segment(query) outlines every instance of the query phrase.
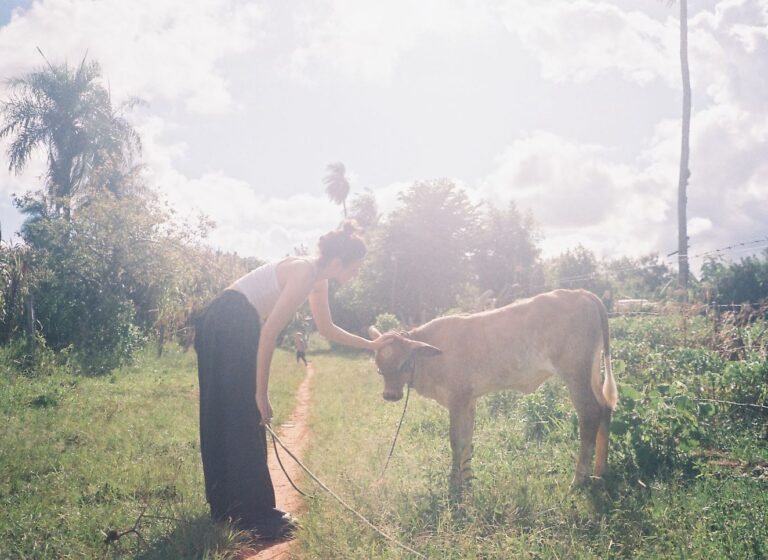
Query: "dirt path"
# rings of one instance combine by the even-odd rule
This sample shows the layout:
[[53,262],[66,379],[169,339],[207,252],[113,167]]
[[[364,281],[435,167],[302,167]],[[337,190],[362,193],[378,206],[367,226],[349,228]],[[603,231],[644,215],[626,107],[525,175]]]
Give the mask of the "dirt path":
[[[309,436],[307,423],[310,404],[310,385],[315,372],[311,361],[307,367],[307,374],[297,390],[296,406],[288,421],[283,424],[276,430],[281,440],[298,458],[302,459],[309,440]],[[270,435],[267,434],[269,448],[268,463],[276,495],[277,508],[299,515],[305,506],[302,496],[297,493],[286,478],[276,459]],[[243,556],[243,560],[286,560],[291,558],[290,550],[292,545],[295,541],[287,541],[256,549],[251,554]],[[278,443],[278,449],[283,465],[291,478],[300,488],[305,489],[300,485],[303,480],[301,468],[290,458],[284,450],[280,449]]]

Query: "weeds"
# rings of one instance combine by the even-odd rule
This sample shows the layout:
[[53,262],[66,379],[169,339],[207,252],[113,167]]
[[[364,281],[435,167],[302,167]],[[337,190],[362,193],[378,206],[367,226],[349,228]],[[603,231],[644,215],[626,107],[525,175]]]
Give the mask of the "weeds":
[[[706,315],[689,316],[684,331],[674,316],[612,319],[615,372],[621,399],[613,418],[609,464],[612,472],[602,484],[575,493],[569,490],[578,444],[575,416],[564,385],[552,381],[532,394],[500,393],[480,399],[475,428],[473,489],[458,503],[451,501],[448,489],[450,462],[447,412],[434,402],[413,394],[403,430],[385,478],[377,482],[402,409],[382,401],[380,382],[369,360],[348,353],[339,357],[327,352],[313,356],[319,375],[315,377],[310,421],[312,444],[305,462],[320,478],[377,526],[424,554],[450,560],[508,558],[765,558],[768,539],[768,440],[765,431],[768,367],[756,344],[738,361],[730,361],[717,344]],[[210,523],[204,501],[197,445],[195,355],[169,351],[158,361],[148,351],[128,367],[103,377],[78,376],[41,364],[21,374],[13,368],[13,348],[0,351],[0,411],[6,420],[0,429],[0,557],[16,558],[235,558],[249,548],[248,536]],[[408,554],[390,546],[323,494],[308,503],[294,555],[299,558],[406,559]],[[303,375],[286,353],[277,354],[272,398],[278,417],[291,411],[290,399]],[[758,335],[764,325],[754,323],[748,326]]]
[[[154,559],[181,558],[233,558],[249,544],[245,535],[211,523],[205,503],[197,433],[197,385],[194,354],[169,349],[159,361],[150,352],[140,355],[132,366],[114,372],[111,376],[85,377],[59,370],[0,374],[0,494],[0,558],[24,559],[95,558],[131,558]],[[287,353],[276,353],[272,397],[277,423],[292,410],[292,397],[304,373],[294,367]],[[14,349],[4,348],[0,354],[0,364],[14,363]]]

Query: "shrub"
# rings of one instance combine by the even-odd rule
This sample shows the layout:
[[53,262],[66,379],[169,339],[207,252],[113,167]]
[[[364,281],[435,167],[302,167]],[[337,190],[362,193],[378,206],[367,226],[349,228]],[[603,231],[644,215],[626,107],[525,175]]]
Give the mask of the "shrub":
[[613,441],[614,462],[621,465],[626,475],[647,478],[652,478],[679,470],[691,475],[695,467],[693,451],[700,447],[704,435],[700,420],[715,413],[715,407],[708,403],[698,403],[687,386],[679,381],[669,384],[662,384],[641,390],[626,384],[620,385],[620,402],[613,416],[611,427]]
[[[731,362],[725,368],[720,379],[720,393],[724,400],[753,405],[768,406],[768,362],[755,360],[742,362]],[[734,407],[732,414],[747,418],[754,418],[758,416],[765,416],[766,410],[748,406],[746,407]]]
[[542,440],[549,434],[563,426],[567,416],[561,405],[564,400],[558,393],[557,386],[551,383],[545,383],[543,387],[530,394],[523,396],[520,400],[526,438],[530,440]]
[[69,348],[56,352],[46,345],[45,339],[38,335],[33,349],[26,339],[15,339],[0,347],[0,371],[13,375],[21,374],[26,377],[40,377],[52,375],[59,371],[71,371],[70,361],[71,357]]
[[382,313],[376,316],[375,326],[378,330],[383,333],[394,330],[397,330],[401,329],[401,325],[399,321],[395,315],[390,313]]

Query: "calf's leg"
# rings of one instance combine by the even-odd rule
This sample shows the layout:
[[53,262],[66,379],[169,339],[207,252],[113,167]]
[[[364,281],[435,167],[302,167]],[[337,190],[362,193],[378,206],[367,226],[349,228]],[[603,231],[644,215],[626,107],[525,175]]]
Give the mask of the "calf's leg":
[[[588,374],[577,378],[566,379],[570,395],[578,416],[579,422],[580,449],[572,486],[579,486],[584,484],[588,478],[598,436],[598,431],[604,418],[604,407],[598,402],[591,389]],[[605,431],[605,445],[600,447],[598,458],[598,465],[602,455],[607,457],[607,425]],[[599,468],[602,472],[602,464]]]
[[594,477],[602,477],[606,466],[608,453],[609,441],[609,430],[612,411],[609,407],[603,407],[602,414],[597,434],[595,461],[594,472]]
[[449,411],[450,417],[450,440],[452,452],[452,466],[450,483],[452,495],[456,498],[460,497],[465,484],[469,483],[472,477],[471,461],[472,457],[472,440],[476,408],[476,401],[472,399],[463,399],[452,404]]
[[587,480],[595,449],[596,440],[600,422],[600,417],[599,408],[591,408],[587,411],[579,413],[579,423],[580,449],[573,481],[571,486],[579,486],[584,484]]

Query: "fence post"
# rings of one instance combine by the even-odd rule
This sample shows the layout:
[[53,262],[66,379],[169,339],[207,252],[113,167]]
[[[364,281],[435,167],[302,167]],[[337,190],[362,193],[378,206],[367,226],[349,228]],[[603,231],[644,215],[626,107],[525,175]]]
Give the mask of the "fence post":
[[35,324],[36,324],[34,308],[34,299],[33,295],[30,291],[25,297],[24,304],[26,318],[25,325],[25,329],[28,351],[34,356],[36,352],[36,339]]

